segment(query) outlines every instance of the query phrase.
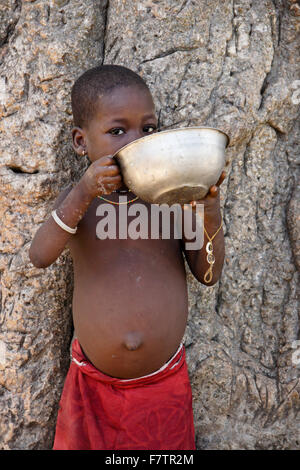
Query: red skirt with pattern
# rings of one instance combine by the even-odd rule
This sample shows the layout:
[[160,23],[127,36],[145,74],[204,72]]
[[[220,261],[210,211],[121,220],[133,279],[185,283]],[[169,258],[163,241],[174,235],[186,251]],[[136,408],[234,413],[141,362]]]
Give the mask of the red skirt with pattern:
[[143,377],[127,380],[110,377],[96,369],[86,358],[76,338],[72,346],[72,361],[66,379],[59,407],[53,450],[195,450],[195,445],[191,388],[185,358],[185,350],[182,345],[170,361],[158,371]]

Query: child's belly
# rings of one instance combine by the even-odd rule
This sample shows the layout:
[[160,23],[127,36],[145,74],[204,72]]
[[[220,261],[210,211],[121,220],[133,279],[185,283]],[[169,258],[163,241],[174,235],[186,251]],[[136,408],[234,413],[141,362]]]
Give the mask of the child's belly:
[[77,337],[87,357],[96,368],[108,375],[121,378],[131,378],[143,376],[158,370],[176,351],[182,339],[186,325],[188,309],[186,279],[183,259],[181,253],[173,246],[156,254],[147,255],[148,250],[135,252],[129,249],[118,253],[117,259],[110,259],[100,256],[96,261],[75,267],[75,283],[73,303],[74,324]]

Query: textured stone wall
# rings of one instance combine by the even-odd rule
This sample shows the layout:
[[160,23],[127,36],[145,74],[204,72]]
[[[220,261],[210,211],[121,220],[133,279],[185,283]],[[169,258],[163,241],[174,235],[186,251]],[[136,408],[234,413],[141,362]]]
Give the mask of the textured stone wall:
[[69,132],[71,128],[70,87],[75,77],[89,67],[102,63],[123,64],[139,72],[150,85],[163,128],[206,124],[219,127],[230,134],[228,176],[222,186],[222,202],[226,247],[226,258],[221,279],[215,286],[208,288],[198,284],[189,273],[190,315],[185,340],[193,388],[197,449],[299,449],[299,383],[300,369],[296,347],[300,348],[297,268],[300,263],[299,232],[299,87],[299,2],[287,0],[160,0],[107,0],[2,0],[0,6],[0,209],[1,218],[0,290],[0,449],[51,449],[58,402],[68,364],[68,351],[72,334],[71,311],[72,267],[67,250],[54,265],[45,270],[34,268],[28,258],[28,248],[39,224],[47,217],[54,198],[69,180],[78,178],[86,163],[72,153]]

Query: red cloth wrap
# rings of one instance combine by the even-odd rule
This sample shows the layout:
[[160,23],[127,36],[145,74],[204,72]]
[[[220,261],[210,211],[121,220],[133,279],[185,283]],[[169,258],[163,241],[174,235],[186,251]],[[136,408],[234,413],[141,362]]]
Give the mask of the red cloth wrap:
[[91,364],[84,355],[77,339],[72,344],[72,356],[77,362],[73,360],[67,375],[61,399],[58,414],[54,445],[53,450],[194,450],[195,446],[191,388],[185,358],[185,350],[183,346],[167,364],[166,366],[155,373],[147,376],[127,381],[122,379],[114,378],[102,373]]

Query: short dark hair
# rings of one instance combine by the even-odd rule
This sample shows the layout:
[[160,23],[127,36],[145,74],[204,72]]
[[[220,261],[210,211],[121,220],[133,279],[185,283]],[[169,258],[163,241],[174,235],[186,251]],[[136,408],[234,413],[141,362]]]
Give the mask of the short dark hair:
[[123,66],[115,65],[102,65],[90,69],[83,73],[75,82],[72,88],[71,95],[71,99],[74,125],[77,126],[82,127],[86,126],[93,116],[97,108],[97,98],[102,96],[107,93],[111,92],[114,88],[122,86],[135,86],[142,87],[149,91],[149,89],[145,81],[135,72]]

